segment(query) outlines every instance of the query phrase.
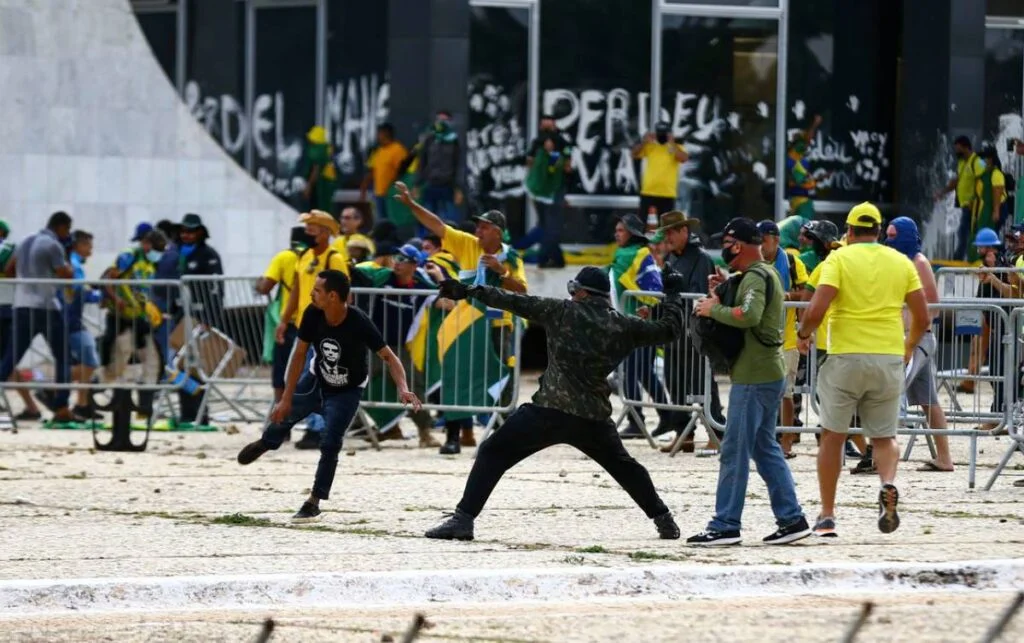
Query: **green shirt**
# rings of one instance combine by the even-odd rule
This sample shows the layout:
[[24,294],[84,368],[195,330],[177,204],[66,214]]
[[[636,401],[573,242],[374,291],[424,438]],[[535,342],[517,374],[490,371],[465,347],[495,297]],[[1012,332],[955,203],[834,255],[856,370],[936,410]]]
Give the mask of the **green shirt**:
[[[776,272],[762,260],[752,265],[740,283],[735,307],[727,307],[719,304],[712,307],[711,318],[723,324],[744,329],[744,346],[730,374],[733,384],[764,384],[784,379],[785,373],[782,344],[783,296],[784,290]],[[761,276],[748,274],[755,270],[773,281],[772,300],[766,304],[766,281]],[[765,346],[758,338],[767,342],[779,344],[776,346]]]

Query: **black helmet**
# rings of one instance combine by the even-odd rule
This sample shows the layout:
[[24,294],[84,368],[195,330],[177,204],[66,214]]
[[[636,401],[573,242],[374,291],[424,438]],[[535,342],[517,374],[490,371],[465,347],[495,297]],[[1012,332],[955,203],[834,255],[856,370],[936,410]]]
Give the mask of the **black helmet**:
[[839,241],[840,234],[837,226],[829,220],[812,220],[802,226],[801,231],[808,237],[820,244],[824,249],[828,250],[832,249],[833,245]]
[[593,266],[586,266],[580,270],[576,277],[567,283],[567,288],[570,295],[574,295],[577,290],[583,290],[596,296],[608,297],[610,292],[610,283],[608,275],[605,271]]

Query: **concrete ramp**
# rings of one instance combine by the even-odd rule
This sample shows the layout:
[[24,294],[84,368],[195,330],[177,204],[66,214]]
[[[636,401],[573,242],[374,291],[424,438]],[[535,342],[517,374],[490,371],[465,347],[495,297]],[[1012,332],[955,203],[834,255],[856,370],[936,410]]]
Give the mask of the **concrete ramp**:
[[296,213],[265,190],[225,154],[187,110],[151,52],[127,0],[0,0],[0,217],[10,223],[15,241],[40,228],[51,213],[62,208],[74,216],[75,226],[96,234],[90,274],[99,273],[128,242],[138,221],[179,220],[186,211],[201,214],[230,275],[261,273],[270,257],[285,244]]

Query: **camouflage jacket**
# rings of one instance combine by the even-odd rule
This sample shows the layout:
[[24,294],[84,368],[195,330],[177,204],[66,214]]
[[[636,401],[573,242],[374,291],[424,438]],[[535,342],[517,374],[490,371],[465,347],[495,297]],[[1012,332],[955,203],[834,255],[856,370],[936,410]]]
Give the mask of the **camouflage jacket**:
[[668,343],[679,338],[683,330],[683,303],[677,298],[667,300],[662,307],[663,314],[658,321],[647,321],[619,313],[612,308],[608,300],[588,298],[580,302],[524,295],[486,286],[477,286],[469,289],[469,296],[491,307],[509,311],[518,316],[542,324],[545,328],[547,339],[548,366],[540,380],[540,388],[532,399],[536,405],[557,410],[583,418],[602,421],[610,419],[612,409],[609,397],[612,392],[606,378],[631,352],[640,347]]

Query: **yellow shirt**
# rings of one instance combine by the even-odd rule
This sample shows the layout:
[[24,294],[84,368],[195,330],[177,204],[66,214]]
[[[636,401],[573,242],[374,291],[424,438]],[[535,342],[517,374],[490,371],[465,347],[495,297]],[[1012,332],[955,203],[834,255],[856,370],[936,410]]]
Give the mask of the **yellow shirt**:
[[876,243],[857,243],[833,251],[821,265],[820,285],[834,287],[838,291],[831,305],[832,310],[828,328],[828,354],[871,354],[904,355],[904,329],[902,311],[906,295],[923,288],[918,273],[912,262],[896,250]]
[[[476,236],[456,229],[450,226],[446,226],[443,241],[444,248],[454,257],[461,269],[460,278],[464,279],[475,274],[481,258],[484,253]],[[521,258],[514,260],[507,260],[503,263],[510,269],[511,275],[526,285],[527,281],[523,262]],[[502,326],[511,325],[512,313],[505,313],[502,318],[494,322],[494,326]]]
[[956,190],[957,200],[960,207],[965,207],[971,204],[976,196],[975,191],[976,181],[984,171],[984,163],[976,154],[972,153],[966,160],[962,159],[958,160],[957,165],[957,179]]
[[376,149],[371,155],[368,161],[368,167],[372,170],[374,183],[374,194],[379,197],[386,197],[391,184],[398,178],[398,171],[401,164],[408,155],[408,150],[399,142],[395,141],[387,145]]
[[283,316],[290,295],[291,289],[294,284],[296,266],[299,256],[294,250],[288,249],[280,252],[273,257],[263,276],[274,281],[278,284],[280,296],[280,312]]
[[680,164],[674,153],[675,148],[686,149],[681,145],[659,144],[655,142],[648,142],[643,145],[639,157],[646,160],[646,166],[643,172],[640,195],[655,197],[676,198],[678,191],[679,170]]
[[296,277],[298,285],[298,307],[293,323],[297,328],[301,323],[302,317],[304,312],[311,302],[311,293],[318,274],[322,271],[329,269],[340,270],[349,276],[348,260],[347,255],[330,246],[325,252],[316,256],[313,249],[308,249],[298,260],[296,264]]
[[[831,305],[825,312],[816,334],[816,346],[819,351],[827,351],[828,341],[828,324],[830,323],[831,311]],[[821,271],[823,263],[819,263],[811,273],[805,287],[812,292],[817,289],[820,279]]]
[[[797,308],[786,308],[783,344],[783,350],[795,350],[797,347]],[[795,267],[795,274],[791,274],[791,278],[793,289],[798,291],[804,287],[808,280],[808,276],[805,265],[796,254],[786,251],[793,259],[793,264]],[[779,252],[783,251],[780,247]]]

